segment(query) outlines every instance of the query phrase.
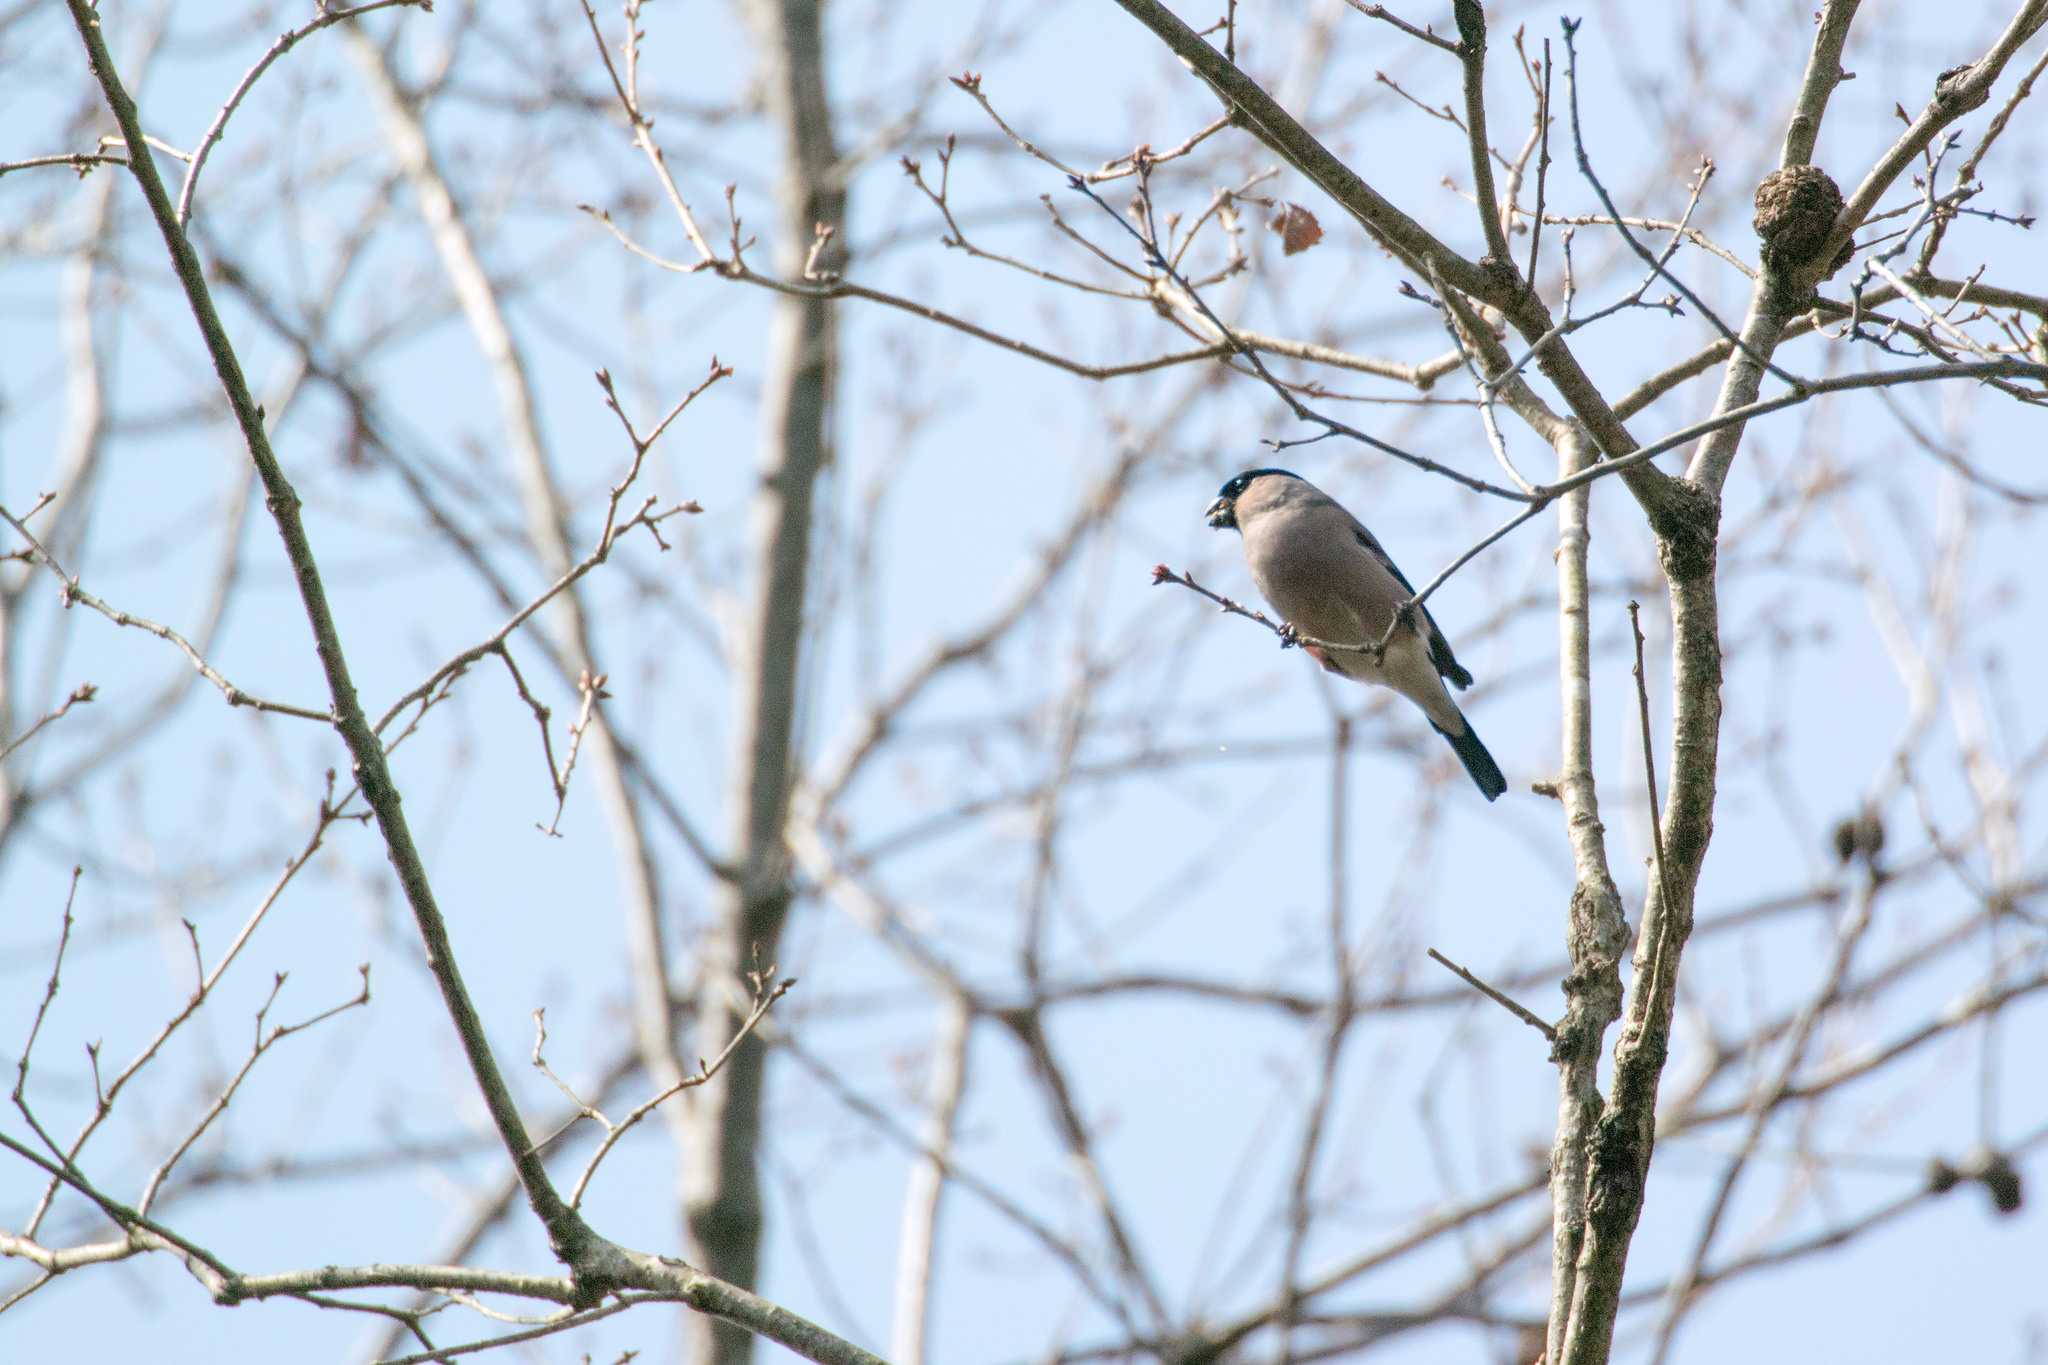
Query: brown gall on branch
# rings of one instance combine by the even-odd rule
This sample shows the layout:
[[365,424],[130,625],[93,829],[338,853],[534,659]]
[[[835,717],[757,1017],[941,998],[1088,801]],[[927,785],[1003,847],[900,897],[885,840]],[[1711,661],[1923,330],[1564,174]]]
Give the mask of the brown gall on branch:
[[1816,254],[1828,242],[1833,225],[1842,208],[1844,198],[1835,183],[1819,166],[1802,164],[1771,171],[1756,189],[1753,226],[1760,242],[1760,256],[1774,305],[1787,314],[1799,312],[1810,306],[1814,287],[1843,268],[1853,255],[1854,243],[1845,241],[1833,259],[1815,273]]
[[[1874,211],[1878,200],[1946,125],[1989,100],[1991,88],[2019,46],[2048,22],[2048,0],[2026,0],[1989,51],[1975,62],[1946,72],[1937,82],[1935,97],[1846,199],[1827,240],[1810,253],[1805,269],[1814,271],[1831,261]],[[1726,414],[1756,402],[1765,368],[1758,360],[1774,352],[1794,318],[1776,305],[1785,297],[1802,298],[1810,292],[1791,281],[1767,288],[1762,280],[1752,294],[1738,356],[1731,357],[1716,403],[1716,414]],[[1734,423],[1701,442],[1687,466],[1686,478],[1716,495],[1725,482],[1740,443],[1742,426]],[[1821,100],[1815,89],[1834,80],[1824,47],[1839,52],[1844,32],[1824,21],[1809,65],[1800,104],[1801,112],[1815,112]],[[1840,21],[1845,27],[1851,7],[1845,7]]]
[[1837,822],[1830,836],[1838,861],[1845,866],[1859,859],[1875,868],[1886,843],[1886,829],[1881,815],[1877,810],[1867,807],[1862,810]]

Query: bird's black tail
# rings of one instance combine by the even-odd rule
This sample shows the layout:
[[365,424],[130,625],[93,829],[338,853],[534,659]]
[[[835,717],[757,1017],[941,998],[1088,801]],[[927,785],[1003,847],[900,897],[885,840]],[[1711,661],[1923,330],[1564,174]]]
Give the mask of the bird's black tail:
[[1487,800],[1491,802],[1504,793],[1507,787],[1506,779],[1488,750],[1468,722],[1460,734],[1454,735],[1440,727],[1432,726],[1443,736],[1458,755],[1465,768]]

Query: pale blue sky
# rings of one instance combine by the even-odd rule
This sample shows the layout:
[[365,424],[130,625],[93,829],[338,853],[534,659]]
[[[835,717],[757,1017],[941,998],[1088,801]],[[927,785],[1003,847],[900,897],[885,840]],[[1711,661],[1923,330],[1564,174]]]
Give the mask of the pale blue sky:
[[[1216,759],[1088,786],[1066,807],[1049,970],[1056,979],[1173,969],[1255,987],[1325,991],[1331,687],[1250,625],[1147,582],[1161,560],[1248,599],[1235,545],[1199,515],[1237,468],[1272,461],[1257,443],[1301,434],[1269,393],[1185,368],[1095,386],[897,314],[848,304],[837,466],[824,485],[818,616],[803,749],[837,753],[864,707],[937,641],[970,627],[1031,571],[1075,493],[1122,447],[1157,436],[1130,501],[987,667],[954,674],[913,712],[899,749],[869,772],[848,808],[856,848],[1052,771],[1060,700],[1087,660],[1117,663],[1076,757],[1113,764],[1149,746],[1214,748]],[[563,485],[593,536],[605,488],[628,453],[589,375],[609,366],[634,414],[651,414],[700,376],[714,352],[737,376],[708,394],[660,447],[646,487],[707,513],[674,534],[676,552],[631,543],[590,582],[617,715],[625,717],[691,814],[715,838],[723,829],[726,686],[714,645],[735,617],[767,298],[628,256],[575,206],[619,211],[653,249],[687,251],[644,165],[611,123],[561,110],[510,115],[491,99],[549,71],[601,88],[599,68],[571,5],[548,3],[470,35],[431,130],[488,226]],[[1945,490],[1940,470],[1869,400],[1838,401],[1755,425],[1731,485],[1725,525],[1763,528],[1730,555],[1723,638],[1730,654],[1717,837],[1700,894],[1704,917],[1827,875],[1826,827],[1877,781],[1902,728],[1905,698],[1853,576],[1855,538],[1915,592]],[[0,1054],[12,1059],[45,977],[64,884],[84,860],[77,934],[32,1072],[38,1108],[67,1131],[91,1103],[82,1044],[125,1062],[188,990],[190,917],[211,961],[307,828],[336,741],[318,726],[227,711],[202,684],[134,762],[119,762],[76,798],[52,795],[0,859]],[[1430,945],[1484,973],[1553,960],[1571,880],[1555,805],[1527,793],[1556,767],[1553,524],[1542,518],[1464,570],[1431,600],[1479,683],[1467,707],[1514,785],[1486,808],[1457,777],[1424,785],[1448,757],[1412,716],[1373,705],[1360,719],[1344,825],[1353,939],[1366,990],[1438,990]],[[260,1065],[222,1123],[241,1162],[480,1133],[482,1116],[372,837],[352,825],[290,892],[227,983],[116,1113],[87,1168],[127,1195],[244,1049],[273,972],[290,971],[277,1017],[294,1020],[347,997],[370,961],[376,998]],[[1063,1006],[1050,1028],[1100,1136],[1099,1157],[1172,1308],[1220,1321],[1271,1299],[1296,1127],[1321,1037],[1311,1025],[1177,994]],[[530,1112],[551,1113],[558,1097],[526,1064],[532,1010],[545,1006],[551,1061],[584,1081],[628,1044],[626,952],[602,812],[587,784],[551,841],[532,828],[552,813],[530,717],[497,670],[478,668],[399,753],[397,766],[473,994]],[[1036,195],[1130,260],[1129,243],[1049,170],[989,137],[986,119],[941,77],[966,61],[1019,129],[1083,164],[1179,141],[1213,114],[1213,100],[1133,23],[1106,5],[1002,8],[994,47],[963,58],[967,21],[952,6],[833,7],[840,142],[859,147],[909,106],[915,133],[890,135],[934,168],[930,147],[959,132],[952,193],[970,233],[994,247],[1098,279],[1104,272],[1037,226]],[[1554,1077],[1539,1040],[1483,1001],[1362,1024],[1344,1057],[1305,1264],[1335,1265],[1414,1222],[1526,1174],[1554,1123]],[[1748,1278],[1694,1314],[1676,1359],[2025,1360],[2046,1331],[2035,1207],[1994,1221],[1979,1190],[1924,1207],[1846,1251]],[[189,627],[219,552],[219,506],[245,461],[220,425],[164,420],[213,399],[211,376],[126,184],[120,252],[140,298],[103,340],[117,434],[77,563],[86,586],[119,607]],[[1700,146],[1721,161],[1698,219],[1747,256],[1750,188],[1772,154],[1806,14],[1628,16],[1626,5],[1586,10],[1580,53],[1591,147],[1631,207],[1669,214]],[[361,692],[373,712],[503,617],[468,570],[422,548],[420,517],[390,474],[345,459],[346,415],[311,391],[279,424],[278,448],[305,501]],[[378,130],[334,34],[294,51],[238,115],[200,196],[201,240],[230,243],[274,288],[310,292],[375,187]],[[768,1115],[772,1198],[764,1292],[871,1347],[885,1346],[904,1157],[823,1088],[778,1065]],[[1963,1030],[1848,1092],[1802,1135],[1828,1162],[1824,1192],[1771,1222],[1795,1168],[1766,1159],[1752,1170],[1718,1244],[1720,1257],[1809,1234],[1909,1193],[1933,1155],[1958,1156],[1979,1139],[1979,1031]],[[8,1314],[7,1339],[23,1359],[360,1359],[367,1322],[287,1303],[218,1309],[163,1256],[83,1270]],[[193,1194],[164,1208],[174,1226],[257,1272],[328,1262],[431,1260],[503,1160],[487,1141],[470,1156],[266,1188],[260,1195]],[[854,276],[1094,361],[1120,361],[1186,345],[1146,309],[1074,297],[940,248],[940,225],[887,153],[852,181]],[[519,531],[487,374],[459,317],[434,312],[366,369],[392,442],[418,461],[522,593],[543,578],[509,547]],[[875,1100],[913,1117],[936,1009],[900,962],[840,912],[806,903],[779,964],[802,980],[777,1017]],[[1447,126],[1402,105],[1372,79],[1383,68],[1429,102],[1456,98],[1455,69],[1360,16],[1337,10],[1338,54],[1305,112],[1385,193],[1476,254],[1470,208],[1440,183],[1470,176]],[[1254,220],[1251,284],[1211,295],[1246,323],[1409,360],[1443,348],[1432,316],[1398,296],[1399,271],[1291,173],[1269,187],[1321,214],[1328,237],[1314,252],[1282,260]],[[650,7],[643,88],[685,106],[663,119],[668,156],[697,211],[720,227],[727,180],[752,231],[768,232],[772,147],[754,121],[695,118],[743,91],[752,63],[725,7]],[[1108,1324],[1052,1263],[968,1194],[951,1196],[933,1359],[1011,1361],[1101,1338]],[[885,864],[882,880],[969,977],[1006,999],[1033,850],[1031,811],[1017,805],[916,846]],[[1604,484],[1594,505],[1600,763],[1616,868],[1633,917],[1641,893],[1646,828],[1632,694],[1621,649],[1632,594],[1643,601],[1660,719],[1667,676],[1654,562],[1631,502]],[[1973,624],[1954,669],[1992,710],[1991,744],[2007,760],[2041,743],[2033,524],[1973,493],[1965,600]],[[1818,157],[1851,179],[1937,72],[1979,53],[2001,6],[1867,5]],[[103,689],[14,762],[47,776],[120,726],[183,662],[166,646],[98,619],[57,621],[54,584],[41,585],[16,687]],[[66,417],[53,317],[61,263],[31,248],[0,258],[0,497],[11,511],[47,485]],[[1701,939],[1689,956],[1673,1086],[1692,1073],[1702,1034],[1734,1036],[1810,993],[1833,936],[1825,911]],[[1287,452],[1288,463],[1344,498],[1419,582],[1507,514],[1500,506],[1336,441]],[[961,1160],[1064,1232],[1090,1226],[1018,1055],[984,1026],[962,1119]],[[253,505],[215,663],[241,686],[307,705],[323,696],[302,618],[267,518]],[[0,160],[87,146],[108,124],[88,107],[75,37],[54,7],[5,31]],[[188,147],[264,42],[187,7],[139,92],[150,128]],[[1632,1269],[1660,1282],[1682,1261],[1733,1131],[1662,1149]],[[591,1196],[597,1226],[651,1251],[678,1247],[671,1148],[656,1130],[617,1153]],[[442,289],[410,202],[326,323],[337,337],[406,317]],[[1953,388],[1904,400],[2030,486],[2044,428],[1994,393]],[[1530,1202],[1332,1299],[1332,1308],[1409,1308],[1531,1223]],[[1616,391],[1705,342],[1700,319],[1630,313],[1580,340],[1580,355]],[[1905,1033],[1984,978],[1981,936],[1939,960],[1909,996],[1843,1020],[1828,1055]],[[1471,410],[1344,405],[1339,414],[1388,438],[1485,476],[1493,471]],[[1882,962],[1967,917],[1963,879],[1940,870],[1881,899],[1868,960]],[[2003,1016],[2001,1142],[2044,1123],[2033,1046],[2047,1017],[2036,996]],[[668,1309],[643,1309],[538,1348],[532,1359],[668,1358],[677,1338]],[[73,224],[94,184],[62,170],[0,182],[0,233]],[[2042,290],[2042,255],[2003,226],[1965,223],[1944,261]],[[1494,129],[1518,146],[1527,94],[1512,71],[1514,25],[1554,37],[1558,11],[1523,5],[1494,16]],[[1242,138],[1159,175],[1161,201],[1194,214],[1224,181],[1272,159]],[[2018,183],[2047,149],[2032,105],[1985,170],[1994,208],[2039,206]],[[1245,6],[1247,67],[1288,90],[1296,6]],[[1969,823],[1946,711],[1919,752],[1932,800],[1951,833]],[[1386,1348],[1383,1359],[1501,1360],[1498,1330],[1446,1326]],[[709,890],[665,831],[657,838],[686,963]],[[1576,247],[1598,305],[1635,280],[1595,228]],[[261,386],[287,355],[239,305],[226,309],[246,367]],[[1685,276],[1727,315],[1740,311],[1743,281],[1698,251],[1678,257]],[[481,1264],[548,1269],[545,1247],[525,1222],[485,1243]],[[1881,468],[1868,489],[1797,518],[1817,470]],[[429,69],[451,15],[399,15],[407,67]],[[1540,1274],[1509,1275],[1488,1298],[1500,1315],[1535,1312],[1548,1288]],[[1707,410],[1700,383],[1636,420],[1648,438]],[[1802,341],[1785,351],[1801,373],[1877,361]],[[9,1227],[41,1186],[0,1164]],[[1553,206],[1587,212],[1561,139]],[[1925,853],[1909,801],[1891,807],[1896,849]],[[118,53],[148,6],[103,5]],[[560,723],[574,696],[520,654]],[[2018,925],[2001,946],[2039,970],[2039,930]],[[1694,43],[1711,77],[1696,89],[1667,74]],[[843,549],[863,526],[875,553],[856,584]],[[1514,453],[1540,478],[1547,452],[1510,426]],[[2038,865],[2039,817],[2019,824],[2021,867]],[[484,1326],[439,1318],[438,1341],[467,1340]],[[297,176],[281,210],[265,176]],[[1790,1121],[1766,1145],[1781,1153],[1802,1136]]]

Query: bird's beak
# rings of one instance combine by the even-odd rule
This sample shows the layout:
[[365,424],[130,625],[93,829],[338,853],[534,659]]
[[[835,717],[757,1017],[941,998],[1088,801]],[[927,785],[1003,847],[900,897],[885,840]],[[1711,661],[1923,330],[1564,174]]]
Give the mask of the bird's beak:
[[1206,508],[1205,521],[1210,527],[1216,529],[1233,529],[1236,525],[1234,503],[1228,499],[1219,497]]

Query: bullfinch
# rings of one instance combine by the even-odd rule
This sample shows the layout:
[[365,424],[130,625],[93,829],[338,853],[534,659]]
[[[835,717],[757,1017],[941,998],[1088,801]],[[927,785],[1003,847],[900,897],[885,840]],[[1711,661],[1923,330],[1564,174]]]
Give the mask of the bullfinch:
[[[1265,600],[1298,634],[1334,644],[1376,644],[1414,589],[1372,534],[1344,508],[1312,484],[1285,469],[1263,468],[1240,472],[1225,483],[1205,514],[1211,528],[1239,530],[1250,575]],[[1484,796],[1491,802],[1506,790],[1506,779],[1444,685],[1468,688],[1473,677],[1454,657],[1450,645],[1426,609],[1421,608],[1394,631],[1379,662],[1368,652],[1304,647],[1326,670],[1357,681],[1389,687],[1416,704],[1451,746]]]

